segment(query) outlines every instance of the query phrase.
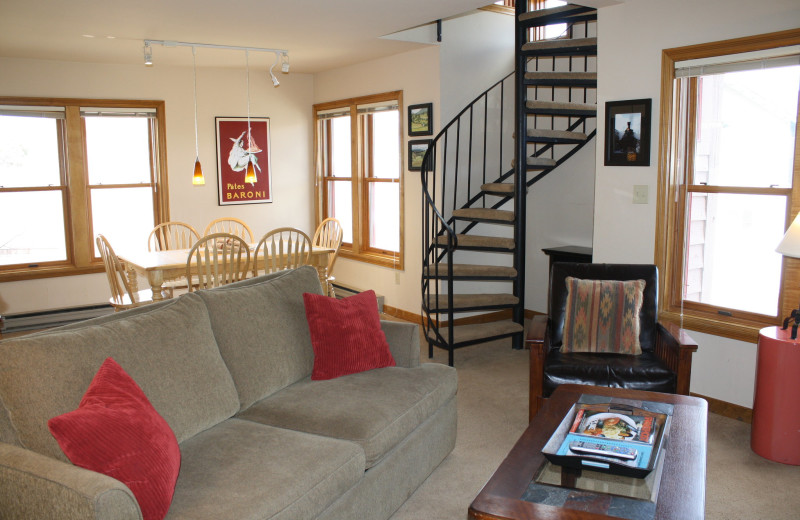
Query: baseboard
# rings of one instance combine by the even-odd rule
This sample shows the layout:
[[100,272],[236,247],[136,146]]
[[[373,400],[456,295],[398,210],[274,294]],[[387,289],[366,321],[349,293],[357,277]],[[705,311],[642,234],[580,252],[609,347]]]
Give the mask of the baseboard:
[[41,329],[64,325],[112,313],[114,309],[108,304],[95,305],[55,309],[26,313],[10,314],[0,317],[0,333],[7,334],[24,331]]
[[709,412],[725,417],[741,421],[750,424],[752,423],[752,409],[724,401],[691,392],[690,395],[704,399],[708,402]]
[[388,315],[419,325],[423,324],[421,315],[386,305],[383,305],[383,312]]

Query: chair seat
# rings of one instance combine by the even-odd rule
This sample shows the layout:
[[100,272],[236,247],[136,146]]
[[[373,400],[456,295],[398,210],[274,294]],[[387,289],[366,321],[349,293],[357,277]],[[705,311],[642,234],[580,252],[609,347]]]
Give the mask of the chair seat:
[[544,396],[548,398],[559,384],[582,384],[671,393],[675,393],[676,375],[651,352],[644,352],[640,355],[580,353],[563,353],[555,349],[548,354],[544,369]]

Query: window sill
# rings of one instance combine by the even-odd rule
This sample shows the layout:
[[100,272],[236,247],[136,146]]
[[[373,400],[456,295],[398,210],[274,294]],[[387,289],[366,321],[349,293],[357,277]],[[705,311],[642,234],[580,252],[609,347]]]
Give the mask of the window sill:
[[398,255],[397,257],[370,253],[356,253],[344,250],[340,250],[339,255],[340,257],[380,266],[399,270],[403,270],[403,265],[402,256]]
[[20,281],[68,276],[91,274],[104,272],[104,266],[101,264],[83,267],[67,266],[59,266],[45,267],[33,269],[27,268],[23,268],[0,271],[0,283],[7,282]]
[[755,344],[758,342],[758,335],[760,330],[765,327],[779,325],[779,323],[766,323],[761,324],[743,323],[732,321],[720,321],[720,320],[684,314],[682,321],[680,314],[675,312],[665,312],[663,311],[659,313],[659,320],[675,324],[681,326],[685,329]]

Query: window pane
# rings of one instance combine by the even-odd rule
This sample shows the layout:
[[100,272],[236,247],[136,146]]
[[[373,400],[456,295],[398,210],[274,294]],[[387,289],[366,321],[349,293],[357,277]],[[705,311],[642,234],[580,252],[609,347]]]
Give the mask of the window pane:
[[399,252],[399,183],[379,182],[370,182],[369,186],[370,222],[370,247],[385,250]]
[[690,230],[686,256],[686,277],[684,293],[685,300],[773,316],[777,315],[781,273],[781,255],[774,251],[783,236],[786,216],[786,197],[780,196],[692,193],[690,205]]
[[[154,221],[152,191],[150,187],[136,188],[95,189],[91,190],[92,217],[92,229],[94,237],[101,233],[106,236],[115,250],[130,249],[145,250],[149,233],[155,225]],[[100,256],[95,244],[95,255]]]
[[373,124],[372,146],[373,156],[373,177],[378,178],[385,178],[398,179],[400,175],[400,154],[399,131],[399,110],[383,111],[372,114]]
[[338,219],[343,229],[343,242],[353,244],[352,198],[352,185],[351,181],[328,181],[327,186],[327,202],[328,213],[325,217],[332,217]]
[[58,125],[62,124],[60,119],[35,117],[22,117],[2,115],[0,121],[0,186],[7,187],[61,186],[58,133]]
[[85,116],[86,142],[89,183],[93,185],[109,184],[151,183],[150,137],[149,133],[150,119],[143,117],[109,117]]
[[694,183],[725,186],[791,187],[793,164],[800,66],[727,73],[698,78],[698,112]]
[[351,164],[351,133],[350,116],[338,117],[331,119],[331,148],[330,152],[331,170],[331,175],[335,177],[351,177],[352,173]]
[[61,191],[48,191],[44,192],[28,192],[0,193],[0,265],[31,264],[46,262],[63,261],[67,260],[62,195]]

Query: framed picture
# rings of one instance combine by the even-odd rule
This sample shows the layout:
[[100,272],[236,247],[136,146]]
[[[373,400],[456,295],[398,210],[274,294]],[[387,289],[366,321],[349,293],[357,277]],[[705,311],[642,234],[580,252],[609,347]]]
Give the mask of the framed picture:
[[640,99],[624,101],[606,102],[605,166],[650,166],[650,143],[651,99]]
[[408,171],[421,171],[424,155],[433,140],[427,139],[425,140],[412,140],[408,141]]
[[427,104],[408,105],[408,136],[421,136],[432,135],[433,129],[432,103],[425,103]]
[[[250,117],[250,132],[248,133],[248,117],[215,117],[216,133],[218,188],[218,205],[252,204],[272,202],[270,161],[271,162],[269,117]],[[255,182],[244,182],[248,162],[252,162],[256,176]]]

